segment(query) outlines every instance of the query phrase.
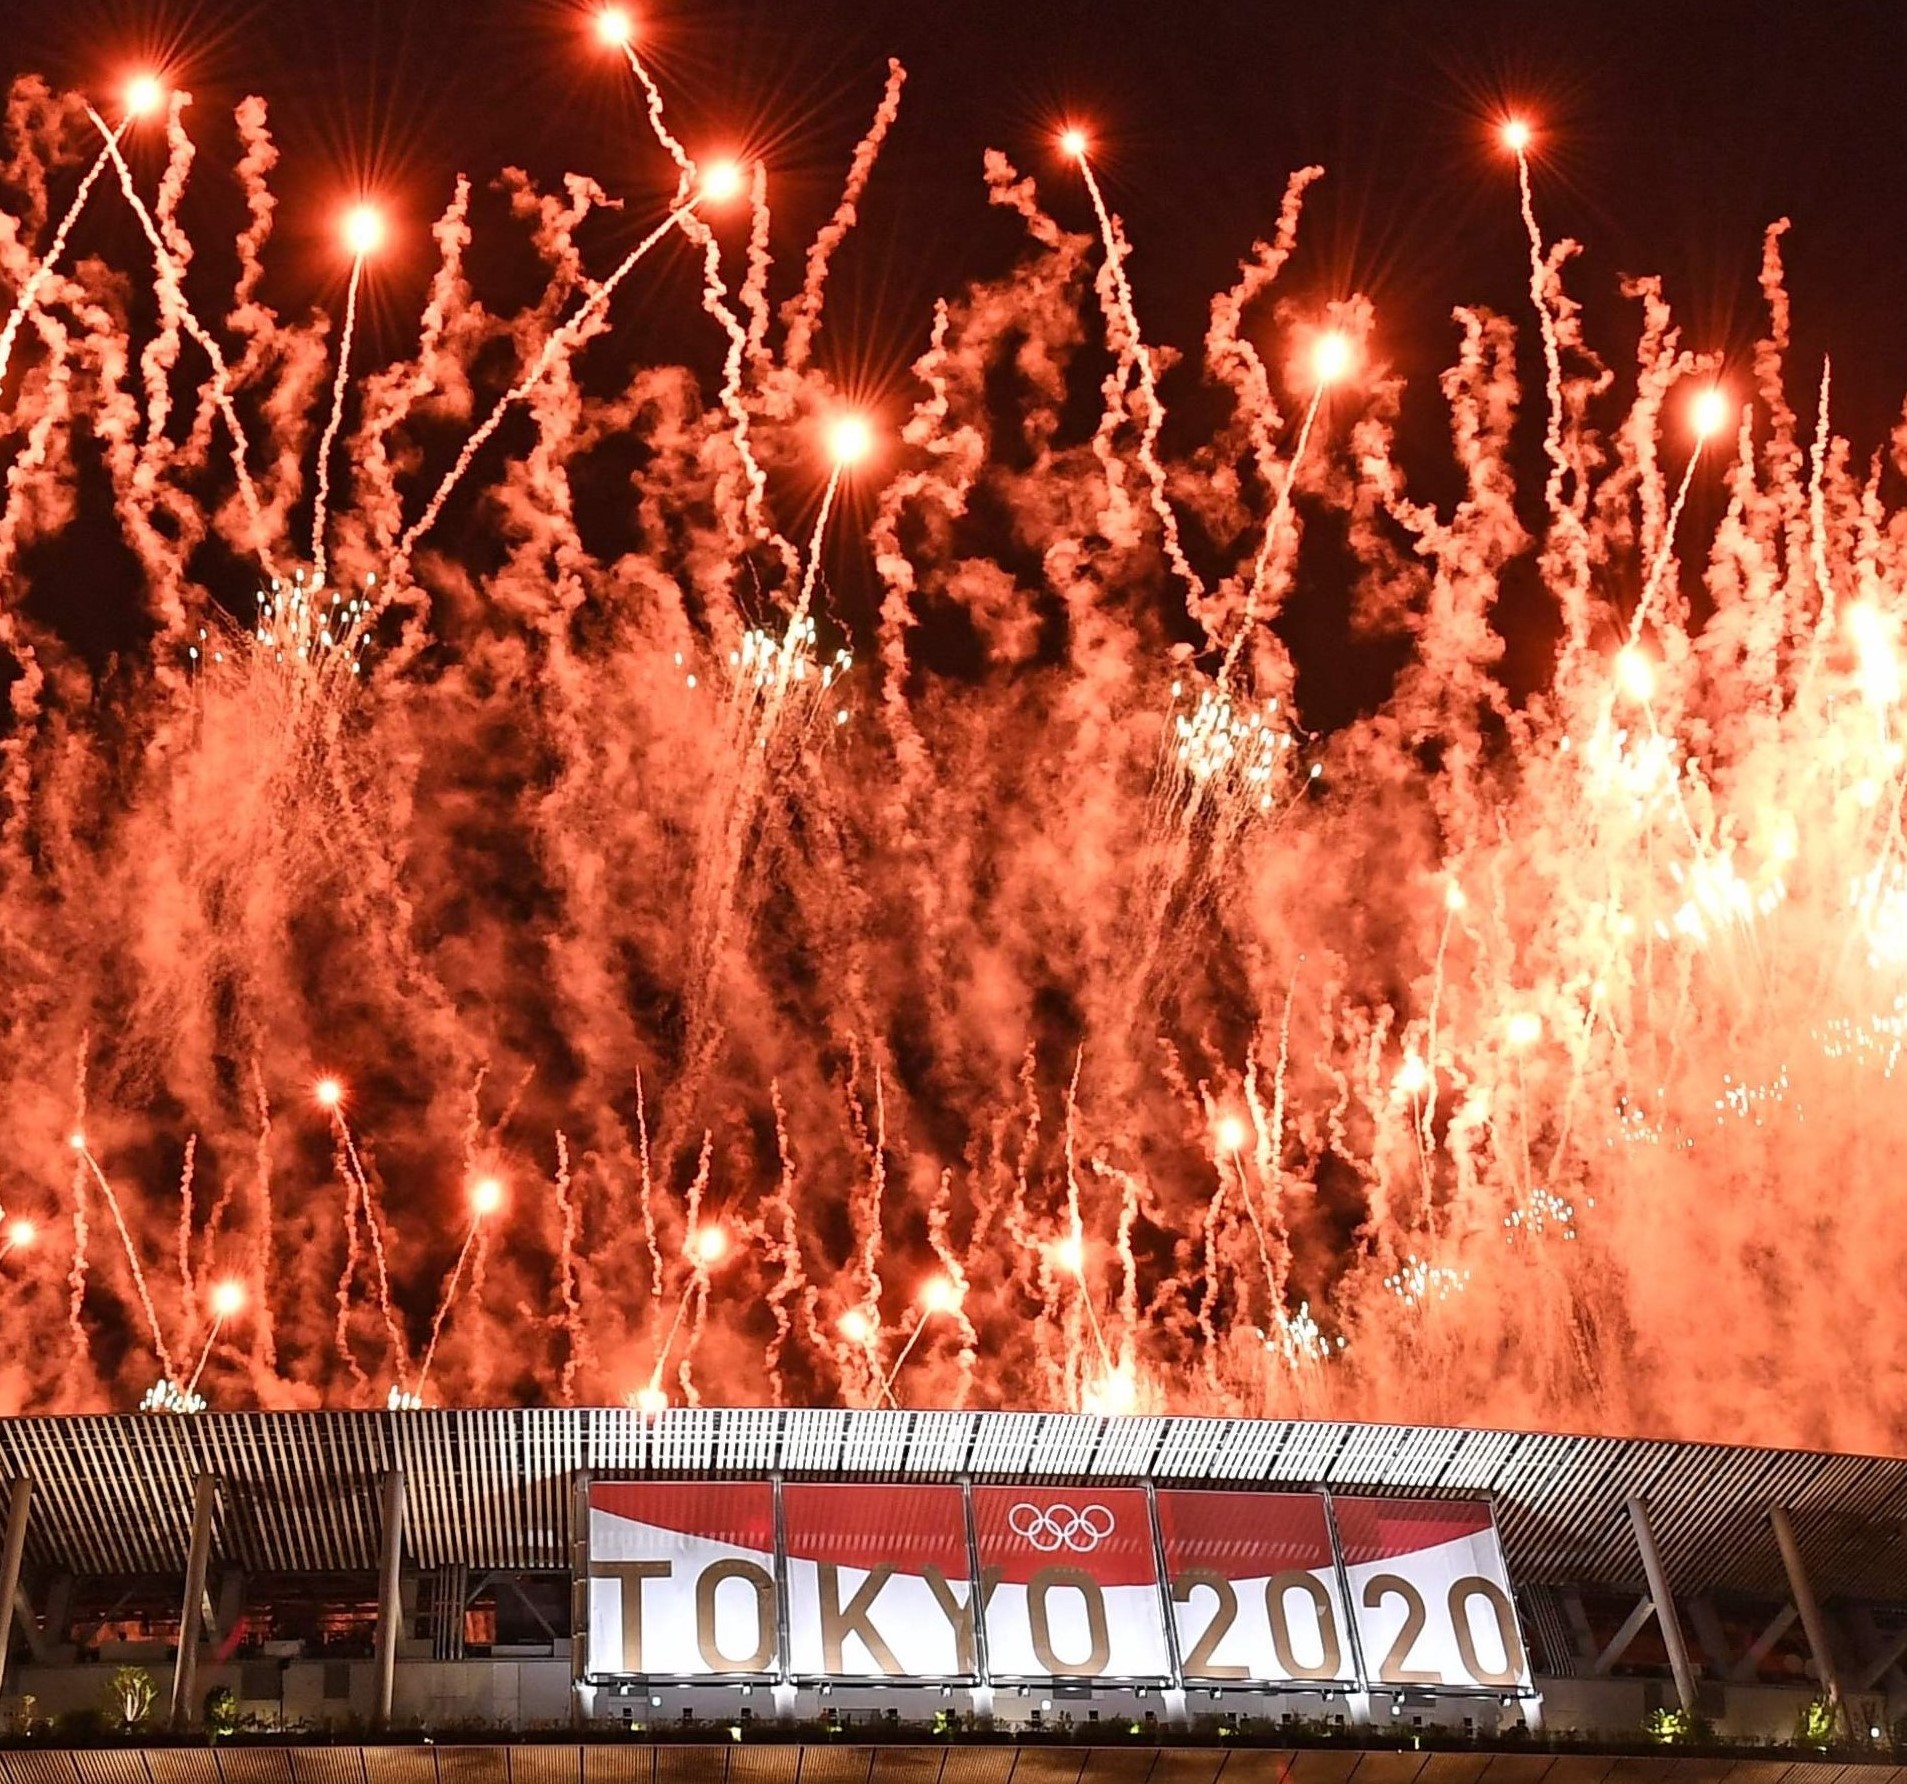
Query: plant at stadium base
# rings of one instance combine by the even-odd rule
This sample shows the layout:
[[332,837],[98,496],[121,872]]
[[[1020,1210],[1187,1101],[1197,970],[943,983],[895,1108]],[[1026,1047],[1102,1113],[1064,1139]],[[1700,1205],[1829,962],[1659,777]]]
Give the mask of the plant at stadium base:
[[1826,1696],[1812,1701],[1797,1712],[1794,1738],[1797,1745],[1825,1750],[1834,1744],[1841,1720],[1837,1706]]
[[237,1697],[229,1687],[219,1685],[208,1692],[204,1701],[203,1722],[208,1736],[213,1739],[226,1738],[236,1733],[239,1723],[239,1705]]
[[[649,106],[675,184],[656,224],[606,277],[588,274],[601,188],[503,180],[550,284],[515,316],[480,299],[464,260],[483,200],[460,181],[433,231],[439,257],[414,354],[370,372],[259,296],[276,154],[260,100],[237,108],[242,232],[227,296],[180,215],[195,156],[182,97],[145,89],[116,128],[22,80],[5,121],[15,217],[0,263],[15,292],[0,538],[0,1089],[8,1208],[39,1235],[1,1267],[0,1407],[315,1403],[484,1399],[937,1402],[1481,1420],[1887,1445],[1907,1434],[1891,1081],[1907,1031],[1907,729],[1898,650],[1907,615],[1906,435],[1869,461],[1791,394],[1779,223],[1762,244],[1767,335],[1740,370],[1688,348],[1655,281],[1632,281],[1641,334],[1629,401],[1589,347],[1530,198],[1532,133],[1512,138],[1543,362],[1541,487],[1520,488],[1513,321],[1466,308],[1444,383],[1462,498],[1441,508],[1414,493],[1392,449],[1401,395],[1372,306],[1352,295],[1271,309],[1314,168],[1211,311],[1203,368],[1229,413],[1181,458],[1163,453],[1164,373],[1082,131],[1051,195],[990,152],[986,190],[1025,258],[937,307],[904,417],[851,409],[816,351],[829,269],[901,100],[895,66],[837,214],[775,310],[763,170],[697,167]],[[1322,739],[1304,729],[1284,609],[1327,575],[1366,629],[1409,641],[1408,659],[1368,714]],[[716,371],[618,364],[608,350],[619,286],[679,241],[699,259]],[[64,624],[87,596],[60,555],[92,477],[137,570],[137,651],[102,673]],[[79,152],[93,170],[71,204],[130,206],[153,252],[141,266],[66,257],[41,178]],[[1512,566],[1539,582],[1561,638],[1541,689],[1509,688],[1499,601]],[[165,170],[150,201],[120,143],[139,116],[164,133]],[[731,192],[751,211],[739,280],[714,224]],[[1696,483],[1724,507],[1705,555],[1683,526]],[[352,299],[379,276],[362,216],[346,244]],[[247,1313],[221,1328],[206,1289],[229,1274]],[[1099,384],[1097,424],[1068,420],[1081,381]]]
[[1653,1741],[1669,1745],[1701,1745],[1709,1741],[1712,1732],[1706,1722],[1679,1706],[1674,1708],[1659,1708],[1648,1713],[1644,1721],[1644,1730]]
[[104,1694],[105,1708],[121,1728],[130,1731],[142,1725],[156,1700],[157,1686],[151,1674],[143,1668],[129,1665],[117,1668],[107,1681]]

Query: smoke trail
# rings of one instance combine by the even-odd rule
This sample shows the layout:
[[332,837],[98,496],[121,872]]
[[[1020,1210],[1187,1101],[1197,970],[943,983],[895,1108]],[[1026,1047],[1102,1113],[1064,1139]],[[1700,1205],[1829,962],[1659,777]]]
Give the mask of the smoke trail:
[[275,574],[266,523],[247,465],[248,441],[232,402],[230,375],[221,349],[186,303],[180,285],[181,271],[147,207],[137,194],[128,166],[119,150],[117,137],[89,107],[88,115],[106,142],[105,151],[118,171],[122,192],[140,222],[154,254],[162,310],[169,309],[211,361],[213,373],[212,398],[226,424],[231,440],[231,463],[240,494],[253,528],[249,548],[256,553],[268,576]]
[[1155,361],[1143,338],[1125,265],[1128,250],[1122,228],[1109,212],[1089,160],[1082,154],[1078,160],[1098,222],[1106,257],[1101,292],[1117,368],[1108,385],[1107,421],[1112,419],[1118,394],[1123,392],[1127,378],[1136,371],[1141,427],[1136,456],[1148,482],[1150,501],[1160,525],[1166,557],[1186,587],[1188,610],[1197,618],[1206,594],[1205,586],[1183,551],[1176,512],[1170,501],[1165,470],[1156,450],[1166,411],[1158,394]]
[[390,601],[392,591],[403,588],[416,546],[435,524],[446,502],[511,407],[534,391],[560,359],[573,349],[595,324],[623,279],[693,208],[700,199],[692,197],[675,208],[636,245],[605,281],[595,287],[580,309],[564,325],[550,334],[528,372],[504,394],[482,423],[466,439],[452,468],[447,472],[421,514],[399,541],[386,583],[385,605]]
[[312,529],[313,578],[320,587],[326,582],[326,521],[330,495],[330,459],[342,421],[352,343],[356,331],[358,296],[364,265],[364,255],[354,256],[347,292],[345,314],[330,405],[330,412],[318,448],[316,466],[316,491]]
[[801,293],[783,306],[782,319],[785,330],[782,358],[787,369],[799,373],[811,359],[814,337],[821,325],[825,288],[833,255],[858,221],[858,207],[874,171],[883,144],[898,115],[907,72],[899,61],[890,57],[884,91],[868,130],[855,149],[844,188],[835,210],[808,249]]
[[66,239],[84,209],[93,187],[116,149],[119,139],[132,120],[128,116],[108,137],[108,143],[91,162],[44,255],[35,264],[17,293],[14,304],[0,328],[0,379],[5,377],[21,323],[26,319],[64,249]]

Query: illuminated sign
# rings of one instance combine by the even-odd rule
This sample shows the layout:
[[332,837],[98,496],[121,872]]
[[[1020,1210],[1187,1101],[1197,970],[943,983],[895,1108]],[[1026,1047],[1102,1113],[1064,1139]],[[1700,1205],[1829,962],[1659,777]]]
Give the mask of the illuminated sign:
[[1304,1690],[1403,1687],[1427,1690],[1529,1690],[1531,1679],[1491,1511],[1484,1503],[1100,1485],[1096,1487],[731,1482],[593,1483],[589,1490],[588,1675],[597,1679],[987,1683],[1079,1682]]

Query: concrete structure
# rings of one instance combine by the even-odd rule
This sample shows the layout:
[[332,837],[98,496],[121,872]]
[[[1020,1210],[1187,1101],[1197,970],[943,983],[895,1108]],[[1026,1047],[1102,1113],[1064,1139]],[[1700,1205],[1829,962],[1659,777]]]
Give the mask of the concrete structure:
[[579,1507],[585,1482],[644,1479],[1212,1485],[1422,1498],[1487,1497],[1494,1508],[1547,1730],[1633,1737],[1650,1711],[1681,1708],[1732,1738],[1791,1739],[1800,1710],[1831,1696],[1846,1729],[1862,1736],[1907,1714],[1907,1461],[1607,1439],[1334,1423],[908,1411],[528,1409],[510,1411],[158,1415],[0,1420],[0,1488],[9,1509],[0,1560],[0,1630],[7,1631],[0,1720],[29,1696],[40,1718],[96,1708],[117,1665],[145,1666],[160,1690],[153,1721],[195,1726],[216,1689],[263,1727],[563,1728],[582,1716],[640,1724],[826,1718],[854,1727],[987,1709],[1005,1726],[1218,1720],[1442,1728],[1486,1737],[1535,1717],[1517,1697],[1378,1688],[1368,1693],[1126,1690],[1090,1685],[951,1691],[944,1686],[587,1685],[582,1663],[586,1555]]

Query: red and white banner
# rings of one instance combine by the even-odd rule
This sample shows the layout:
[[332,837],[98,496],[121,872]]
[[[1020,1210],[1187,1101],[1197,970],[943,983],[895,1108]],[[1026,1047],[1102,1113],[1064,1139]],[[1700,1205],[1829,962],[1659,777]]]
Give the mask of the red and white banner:
[[994,1680],[1065,1678],[1166,1679],[1169,1669],[1149,1511],[1144,1491],[1131,1488],[974,1487],[972,1505],[980,1561],[987,1587],[984,1617],[989,1672]]
[[1157,1495],[1158,1516],[1184,1680],[1189,1685],[1233,1682],[1350,1684],[1355,1678],[1355,1665],[1324,1501],[1319,1495],[1161,1489]]
[[1367,1676],[1373,1686],[1520,1689],[1530,1686],[1530,1674],[1491,1508],[1484,1502],[1337,1497],[1332,1503]]
[[963,1681],[977,1677],[971,1575],[962,1492],[954,1485],[788,1485],[783,1492],[791,1668],[797,1678],[913,1678]]
[[768,1482],[593,1484],[589,1491],[589,1672],[591,1676],[760,1677],[778,1671],[773,1488]]
[[[960,1486],[789,1483],[781,1499],[788,1674],[797,1679],[968,1681],[980,1677],[976,1600],[990,1677],[998,1682],[1098,1679],[1164,1683],[1173,1677],[1164,1619],[1169,1601],[1185,1685],[1328,1686],[1363,1680],[1375,1688],[1524,1690],[1532,1681],[1490,1507],[1483,1502],[1337,1497],[1335,1546],[1322,1495],[1166,1489],[1157,1493],[1159,1550],[1145,1491],[1130,1487],[973,1487],[969,1494],[982,1583],[976,1588]],[[594,1483],[589,1492],[588,1674],[598,1677],[777,1679],[783,1664],[774,1487],[767,1481]]]

